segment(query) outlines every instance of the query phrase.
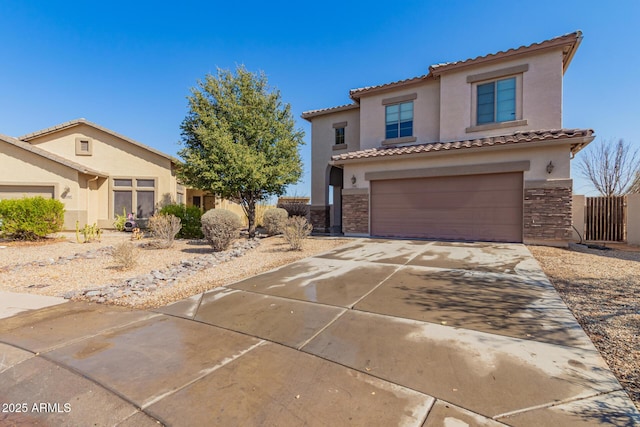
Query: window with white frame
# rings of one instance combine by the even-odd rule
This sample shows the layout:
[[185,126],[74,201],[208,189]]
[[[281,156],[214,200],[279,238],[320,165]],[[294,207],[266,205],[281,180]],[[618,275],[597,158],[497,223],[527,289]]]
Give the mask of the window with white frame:
[[385,106],[385,138],[390,139],[413,136],[413,101],[407,102],[390,105]]

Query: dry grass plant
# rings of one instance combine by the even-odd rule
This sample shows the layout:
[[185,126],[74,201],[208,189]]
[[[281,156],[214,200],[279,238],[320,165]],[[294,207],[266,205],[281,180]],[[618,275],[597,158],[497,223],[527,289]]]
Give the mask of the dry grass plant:
[[133,268],[137,265],[139,252],[137,247],[132,243],[127,241],[123,241],[115,245],[112,252],[112,257],[116,268],[123,270],[128,270]]
[[288,219],[285,227],[283,233],[285,239],[290,246],[291,250],[302,250],[303,241],[310,235],[313,228],[304,217],[298,216],[293,216]]
[[154,238],[153,246],[162,249],[171,247],[174,243],[176,235],[178,234],[181,228],[181,219],[173,215],[155,215],[149,219],[148,227],[153,234]]

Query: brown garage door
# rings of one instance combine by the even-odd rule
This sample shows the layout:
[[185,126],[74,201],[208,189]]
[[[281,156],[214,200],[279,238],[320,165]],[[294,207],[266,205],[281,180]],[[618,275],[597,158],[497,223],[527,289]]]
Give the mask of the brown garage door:
[[523,175],[519,172],[512,173],[439,177],[371,181],[371,234],[375,236],[394,237],[411,237],[443,239],[522,242]]
[[42,186],[20,185],[0,185],[0,200],[5,199],[19,199],[25,197],[32,197],[41,196],[45,198],[53,198],[54,190],[53,186]]

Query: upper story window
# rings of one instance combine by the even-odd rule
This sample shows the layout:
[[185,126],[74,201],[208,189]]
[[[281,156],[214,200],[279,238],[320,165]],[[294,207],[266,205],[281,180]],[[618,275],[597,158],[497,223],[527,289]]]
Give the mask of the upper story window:
[[511,77],[477,85],[477,125],[517,120],[516,119],[516,77]]
[[332,148],[334,150],[342,150],[347,149],[347,145],[345,137],[346,133],[346,127],[348,123],[344,120],[343,122],[333,123],[334,135],[334,144]]
[[385,106],[385,139],[391,139],[403,137],[411,137],[413,134],[413,101],[390,105]]
[[343,127],[337,127],[339,128],[335,128],[335,145],[338,145],[345,144],[345,128]]
[[524,75],[529,69],[528,63],[467,76],[467,83],[471,84],[471,105],[470,126],[465,129],[466,133],[513,127],[527,126],[528,122],[523,116],[523,83]]

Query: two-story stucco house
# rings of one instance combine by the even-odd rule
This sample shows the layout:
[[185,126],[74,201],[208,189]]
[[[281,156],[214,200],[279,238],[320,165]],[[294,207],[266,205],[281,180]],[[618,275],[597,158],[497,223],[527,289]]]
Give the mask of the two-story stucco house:
[[115,215],[125,212],[134,214],[139,218],[149,218],[160,204],[171,202],[194,204],[206,208],[206,197],[211,196],[200,191],[187,189],[177,182],[175,170],[178,162],[173,157],[84,119],[77,119],[16,138],[0,135],[0,199],[39,196],[58,199],[65,204],[65,229],[74,229],[77,220],[82,225],[95,223],[102,228],[112,228]]
[[312,123],[312,188],[311,217],[315,230],[341,232],[350,236],[368,236],[476,240],[566,245],[571,236],[572,182],[570,178],[570,159],[593,139],[593,130],[562,129],[562,95],[563,77],[582,39],[580,31],[541,42],[461,61],[432,65],[428,74],[390,83],[350,90],[351,104],[306,112],[301,116]]

